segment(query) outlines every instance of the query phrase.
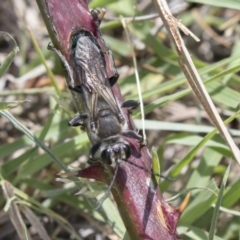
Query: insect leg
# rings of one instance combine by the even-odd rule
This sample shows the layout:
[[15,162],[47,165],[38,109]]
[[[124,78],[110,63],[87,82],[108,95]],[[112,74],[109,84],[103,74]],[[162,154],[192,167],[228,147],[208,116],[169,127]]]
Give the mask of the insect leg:
[[130,114],[131,112],[132,114],[132,111],[139,107],[139,103],[140,105],[139,101],[133,100],[130,100],[126,101],[121,104],[121,108],[127,108]]
[[84,130],[84,121],[88,118],[87,114],[80,114],[82,115],[78,115],[72,118],[68,123],[69,126],[74,127],[80,126],[82,130],[83,128]]

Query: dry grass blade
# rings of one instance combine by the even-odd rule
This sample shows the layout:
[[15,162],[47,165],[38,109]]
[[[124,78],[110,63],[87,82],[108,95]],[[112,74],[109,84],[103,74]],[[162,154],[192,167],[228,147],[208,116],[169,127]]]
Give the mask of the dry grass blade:
[[7,202],[6,206],[8,206],[7,211],[14,226],[17,232],[20,239],[22,240],[31,239],[29,234],[28,233],[21,215],[18,207],[16,203],[13,201],[14,197],[14,193],[12,185],[9,182],[5,181],[4,182],[2,185],[4,196]]
[[35,229],[38,233],[41,238],[45,240],[50,240],[50,238],[47,233],[40,221],[38,217],[36,216],[32,210],[26,207],[22,207],[24,208],[22,210],[25,215],[31,224]]
[[240,165],[240,152],[233,140],[222,120],[217,111],[204,85],[202,80],[199,75],[195,66],[194,65],[189,53],[185,46],[180,34],[177,28],[182,28],[183,32],[195,38],[189,30],[181,24],[179,20],[175,20],[175,19],[171,14],[169,10],[168,6],[165,0],[153,0],[159,14],[167,30],[179,56],[180,56],[179,64],[183,71],[187,79],[193,90],[214,124],[225,139],[235,158]]
[[[182,21],[175,18],[175,17],[171,15],[166,12],[165,13],[166,19],[169,23],[169,24],[171,27],[171,29],[176,29],[175,30],[174,32],[174,30],[172,31],[173,35],[177,29],[177,27],[181,29],[185,35],[190,35],[193,39],[194,37],[194,40],[198,42],[199,40],[200,42],[200,39],[186,27],[180,22]],[[175,34],[176,36],[178,35],[176,34]],[[178,42],[180,42],[179,40]],[[181,48],[181,45],[180,46]]]

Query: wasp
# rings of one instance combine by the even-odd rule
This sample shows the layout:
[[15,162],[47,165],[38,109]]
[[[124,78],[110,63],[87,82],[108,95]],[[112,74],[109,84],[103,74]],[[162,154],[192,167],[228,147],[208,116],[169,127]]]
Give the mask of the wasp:
[[126,122],[121,111],[122,106],[131,109],[138,107],[138,101],[129,101],[125,102],[120,106],[113,94],[111,88],[111,83],[107,76],[105,59],[99,45],[92,35],[85,31],[82,31],[73,37],[72,52],[77,75],[82,83],[76,86],[71,86],[70,89],[79,93],[82,94],[85,101],[87,114],[81,114],[73,118],[69,123],[70,126],[76,126],[78,125],[83,126],[87,119],[90,121],[90,130],[94,135],[93,140],[95,143],[90,150],[89,162],[93,163],[100,160],[108,164],[120,160],[126,160],[131,154],[130,145],[121,137],[124,136],[134,138],[141,141],[143,137],[131,130],[126,130],[125,122]]
[[[131,110],[137,107],[139,103],[132,100],[125,102],[120,105],[115,98],[111,88],[118,79],[119,75],[115,67],[113,57],[111,52],[104,41],[103,42],[108,58],[112,75],[107,72],[106,61],[103,50],[101,48],[95,36],[87,30],[81,29],[72,35],[71,40],[71,59],[73,63],[73,68],[72,70],[65,58],[60,51],[49,45],[48,48],[56,52],[64,64],[70,82],[69,89],[82,95],[85,107],[84,111],[69,121],[69,126],[79,126],[83,129],[88,128],[93,144],[90,150],[89,159],[89,163],[92,164],[101,161],[108,164],[118,161],[128,159],[131,154],[131,149],[128,142],[124,140],[122,136],[136,139],[140,141],[142,140],[142,136],[131,130],[127,130],[126,122],[120,108],[127,108]],[[93,13],[94,19],[96,22],[96,17]]]

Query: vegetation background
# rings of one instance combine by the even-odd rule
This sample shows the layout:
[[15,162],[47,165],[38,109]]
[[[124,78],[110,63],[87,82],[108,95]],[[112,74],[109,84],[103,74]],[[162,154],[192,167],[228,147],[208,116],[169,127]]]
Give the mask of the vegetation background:
[[[61,169],[52,159],[48,150],[44,151],[39,147],[43,141],[56,157],[66,165],[70,165],[75,168],[85,168],[88,155],[89,143],[86,134],[79,129],[67,127],[68,120],[76,114],[68,91],[65,85],[64,73],[61,64],[54,54],[46,49],[50,40],[35,1],[19,0],[8,0],[0,3],[0,30],[7,32],[13,36],[20,50],[16,55],[16,44],[4,33],[0,33],[0,89],[1,110],[6,110],[0,118],[0,161],[2,193],[0,197],[0,239],[18,239],[17,234],[21,230],[13,226],[12,221],[18,219],[20,226],[26,226],[32,239],[127,239],[126,230],[111,198],[104,202],[102,211],[96,212],[89,202],[90,198],[100,198],[106,186],[96,182],[80,179],[83,186],[80,196],[74,194],[80,190],[69,180],[55,181]],[[239,215],[240,189],[239,165],[235,163],[229,149],[220,135],[214,132],[214,128],[187,83],[185,78],[178,65],[178,57],[171,47],[168,37],[160,19],[152,16],[155,10],[151,1],[136,1],[130,0],[112,1],[96,0],[90,2],[90,7],[104,7],[107,12],[101,27],[104,37],[114,54],[117,67],[120,74],[119,84],[125,99],[138,99],[130,44],[126,38],[126,34],[119,20],[120,15],[129,19],[128,27],[137,62],[145,108],[147,135],[149,149],[155,147],[160,163],[162,173],[175,178],[176,182],[161,181],[160,186],[166,200],[174,200],[169,203],[176,208],[190,190],[191,196],[188,206],[180,218],[177,231],[183,239],[239,239],[240,220]],[[232,116],[236,116],[228,126],[237,145],[240,144],[239,118],[238,113],[240,94],[240,78],[238,73],[240,69],[240,11],[240,1],[194,0],[188,1],[174,0],[168,2],[173,13],[185,25],[200,38],[201,42],[196,42],[191,37],[183,35],[186,45],[203,80],[221,116],[225,120]],[[54,77],[61,92],[60,97],[51,84],[51,73],[47,71],[45,65],[54,73]],[[227,180],[226,188],[220,188],[226,171],[231,162],[230,171]],[[136,124],[140,129],[139,111],[135,111],[133,115]],[[13,202],[18,203],[14,205],[14,212],[5,212]],[[212,216],[217,205],[218,219]],[[29,30],[36,40],[38,47],[31,38]],[[37,136],[37,144],[31,133]],[[4,67],[11,63],[9,68]]]

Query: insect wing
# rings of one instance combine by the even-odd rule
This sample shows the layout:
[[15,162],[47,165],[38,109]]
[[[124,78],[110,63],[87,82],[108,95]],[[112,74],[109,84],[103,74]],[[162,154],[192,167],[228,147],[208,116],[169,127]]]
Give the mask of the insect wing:
[[74,59],[76,64],[77,70],[80,76],[80,78],[81,84],[87,87],[89,91],[93,91],[98,92],[98,87],[100,87],[107,78],[106,70],[105,69],[105,63],[103,54],[98,46],[95,42],[95,39],[91,36],[80,34],[78,39],[77,40],[76,45],[74,51]]
[[74,57],[78,73],[80,77],[80,83],[86,87],[90,92],[96,93],[102,97],[113,111],[113,113],[120,117],[121,113],[117,103],[112,93],[111,87],[107,76],[105,60],[104,55],[102,51],[95,38],[91,35],[87,35],[86,33],[82,33],[76,41],[76,45],[74,51]]

